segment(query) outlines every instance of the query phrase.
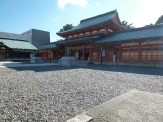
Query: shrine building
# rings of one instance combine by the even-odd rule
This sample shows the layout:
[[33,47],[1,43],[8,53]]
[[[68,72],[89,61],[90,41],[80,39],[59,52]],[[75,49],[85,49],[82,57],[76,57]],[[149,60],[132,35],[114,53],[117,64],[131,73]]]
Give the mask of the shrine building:
[[50,43],[44,44],[38,48],[40,55],[43,60],[51,60],[49,61],[57,60],[63,56],[65,56],[65,47],[69,47],[71,56],[75,57],[79,60],[90,60],[91,62],[98,63],[102,62],[106,64],[112,64],[114,53],[117,57],[118,64],[123,64],[125,63],[130,65],[134,63],[138,65],[144,63],[148,63],[145,65],[159,65],[159,63],[163,62],[163,24],[156,25],[138,28],[128,29],[124,28],[121,24],[118,14],[117,10],[116,10],[89,18],[80,21],[80,24],[71,29],[67,31],[61,32],[57,32],[56,34],[66,39],[61,41]]

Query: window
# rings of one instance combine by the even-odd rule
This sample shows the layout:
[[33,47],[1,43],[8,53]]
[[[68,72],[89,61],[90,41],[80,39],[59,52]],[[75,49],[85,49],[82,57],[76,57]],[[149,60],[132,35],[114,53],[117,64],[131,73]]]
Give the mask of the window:
[[156,61],[156,60],[160,61],[158,60],[163,60],[163,47],[159,46],[160,47],[153,47],[152,50],[152,60]]
[[139,48],[138,47],[134,47],[130,49],[130,59],[135,61],[138,60],[139,52]]
[[122,60],[126,61],[130,60],[131,61],[137,61],[138,60],[139,52],[139,48],[137,47],[129,47],[131,48],[127,47],[129,48],[122,48]]
[[122,60],[129,60],[129,48],[123,48],[122,51]]

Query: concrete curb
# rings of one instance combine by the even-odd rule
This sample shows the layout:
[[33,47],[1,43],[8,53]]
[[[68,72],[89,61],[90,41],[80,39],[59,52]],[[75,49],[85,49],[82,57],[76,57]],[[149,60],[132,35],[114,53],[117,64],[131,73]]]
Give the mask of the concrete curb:
[[81,115],[78,115],[75,117],[65,122],[88,122],[92,120],[93,118],[89,116],[84,114],[79,114]]
[[[78,115],[72,119],[66,122],[126,122],[124,121],[131,122],[144,122],[142,121],[149,122],[163,122],[163,95],[135,90],[132,90],[128,92],[118,96],[93,108],[88,109],[88,111],[84,112],[83,115]],[[85,117],[89,117],[88,118],[86,121]]]

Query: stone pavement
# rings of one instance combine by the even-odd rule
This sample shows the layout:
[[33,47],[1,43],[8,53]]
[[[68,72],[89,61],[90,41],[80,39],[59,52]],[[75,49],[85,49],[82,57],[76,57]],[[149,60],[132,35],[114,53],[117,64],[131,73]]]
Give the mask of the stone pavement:
[[59,65],[58,63],[47,63],[33,64],[28,63],[16,62],[0,62],[0,68],[11,67],[24,67],[37,66],[46,66]]
[[[91,108],[87,111],[77,116],[72,119],[67,121],[68,122],[163,122],[163,95],[162,95],[151,93],[136,90],[132,90],[128,92],[99,105],[93,108]],[[83,116],[83,114],[88,117],[87,121],[85,121],[86,119],[79,118]]]

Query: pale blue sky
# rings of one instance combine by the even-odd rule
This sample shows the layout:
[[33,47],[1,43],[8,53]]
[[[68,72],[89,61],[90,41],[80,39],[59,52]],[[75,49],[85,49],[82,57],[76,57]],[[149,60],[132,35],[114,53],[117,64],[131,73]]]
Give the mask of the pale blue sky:
[[55,34],[66,24],[72,24],[75,26],[79,24],[80,20],[84,19],[101,14],[117,9],[121,21],[125,20],[132,24],[136,27],[141,27],[147,24],[153,23],[154,24],[158,18],[163,14],[163,0],[0,0],[0,32],[6,32],[15,33],[19,34],[32,28],[42,30],[49,31],[50,33],[51,43],[61,38]]

